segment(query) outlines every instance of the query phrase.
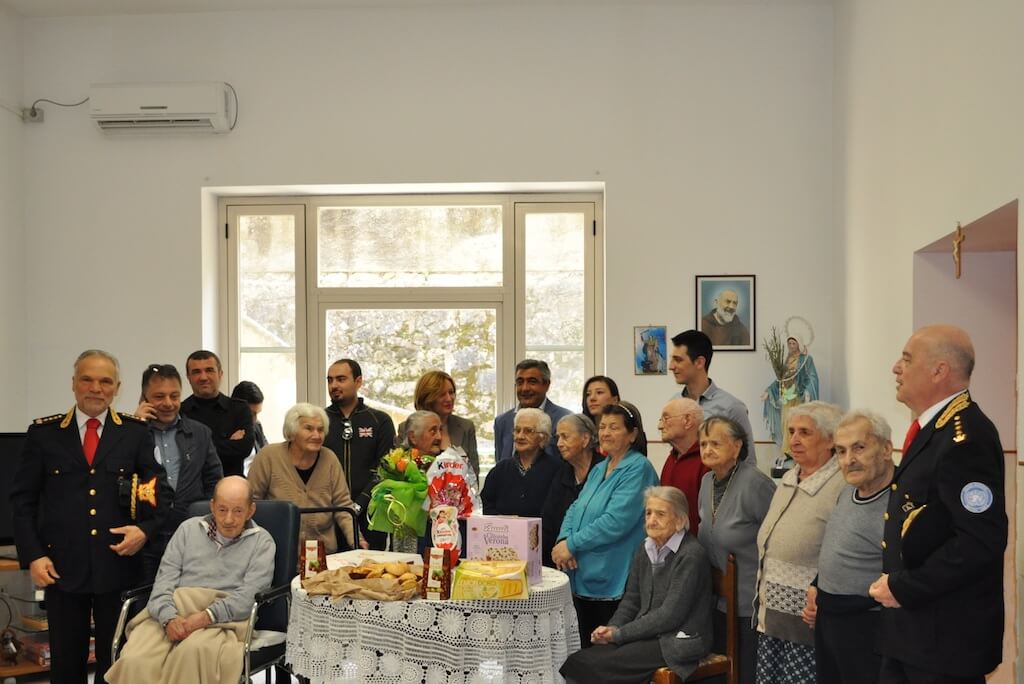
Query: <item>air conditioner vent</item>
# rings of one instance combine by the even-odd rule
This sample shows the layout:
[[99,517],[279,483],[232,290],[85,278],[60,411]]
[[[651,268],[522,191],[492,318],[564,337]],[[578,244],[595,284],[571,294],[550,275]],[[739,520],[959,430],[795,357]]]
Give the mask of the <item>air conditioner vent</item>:
[[90,93],[90,113],[99,128],[105,132],[144,131],[167,131],[223,133],[229,130],[228,118],[229,98],[226,83],[166,83],[144,84],[133,83],[129,84],[101,84],[92,86]]

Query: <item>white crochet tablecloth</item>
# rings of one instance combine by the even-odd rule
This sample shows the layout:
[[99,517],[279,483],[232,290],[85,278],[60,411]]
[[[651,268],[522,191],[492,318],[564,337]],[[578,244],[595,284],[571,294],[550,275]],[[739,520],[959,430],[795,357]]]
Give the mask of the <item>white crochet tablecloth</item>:
[[[350,682],[368,682],[384,684],[481,684],[493,682],[507,684],[547,684],[564,682],[557,671],[568,655],[580,649],[578,626],[567,575],[544,567],[541,583],[531,586],[528,600],[431,601],[383,602],[343,598],[336,605],[326,596],[308,597],[296,577],[292,584],[292,601],[287,640],[286,660],[296,674],[309,678],[312,684]],[[356,551],[336,554],[328,559],[328,567],[358,563],[361,558],[407,560],[408,554]]]

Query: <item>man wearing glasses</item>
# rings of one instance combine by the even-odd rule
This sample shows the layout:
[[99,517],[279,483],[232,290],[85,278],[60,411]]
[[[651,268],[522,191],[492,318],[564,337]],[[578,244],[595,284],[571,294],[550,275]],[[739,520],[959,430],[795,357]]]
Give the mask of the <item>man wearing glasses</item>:
[[386,534],[368,530],[365,510],[369,502],[371,490],[376,482],[376,468],[382,456],[394,447],[395,429],[393,421],[387,413],[367,406],[358,394],[363,382],[360,364],[353,359],[339,359],[330,365],[327,375],[327,383],[331,404],[326,409],[329,419],[328,433],[323,445],[335,452],[340,460],[352,498],[360,515],[360,529],[373,550],[384,550],[386,541]]
[[671,400],[664,406],[657,424],[663,441],[671,445],[671,450],[662,468],[660,481],[663,486],[673,486],[681,490],[686,496],[689,507],[690,529],[695,536],[699,527],[698,496],[702,476],[710,469],[701,462],[698,433],[704,417],[704,411],[694,399],[680,397]]

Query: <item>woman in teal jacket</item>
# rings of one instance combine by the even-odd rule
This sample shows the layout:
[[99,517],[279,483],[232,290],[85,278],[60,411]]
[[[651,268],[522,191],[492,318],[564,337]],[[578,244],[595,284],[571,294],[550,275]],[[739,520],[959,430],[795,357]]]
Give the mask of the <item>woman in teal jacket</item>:
[[643,493],[647,487],[657,485],[660,479],[649,461],[631,447],[638,433],[637,416],[622,404],[605,406],[601,413],[598,429],[600,446],[608,457],[592,469],[579,496],[566,513],[552,556],[555,566],[569,574],[579,623],[581,641],[584,647],[590,647],[591,634],[596,627],[607,624],[617,607],[624,590],[633,553],[645,537]]

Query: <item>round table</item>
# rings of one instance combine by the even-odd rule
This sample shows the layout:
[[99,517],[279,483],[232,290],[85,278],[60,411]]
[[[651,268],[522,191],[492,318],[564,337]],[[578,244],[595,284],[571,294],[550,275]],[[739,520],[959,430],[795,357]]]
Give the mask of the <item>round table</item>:
[[[569,654],[580,649],[578,625],[567,576],[555,569],[543,568],[542,582],[531,586],[528,600],[429,601],[423,600],[384,602],[343,598],[334,604],[329,596],[309,596],[301,587],[297,577],[293,580],[286,657],[295,674],[309,678],[313,684],[340,682],[467,684],[493,682],[524,684],[564,682],[557,671]],[[415,555],[353,550],[328,557],[328,568],[358,564],[363,557],[386,561],[419,559]]]

